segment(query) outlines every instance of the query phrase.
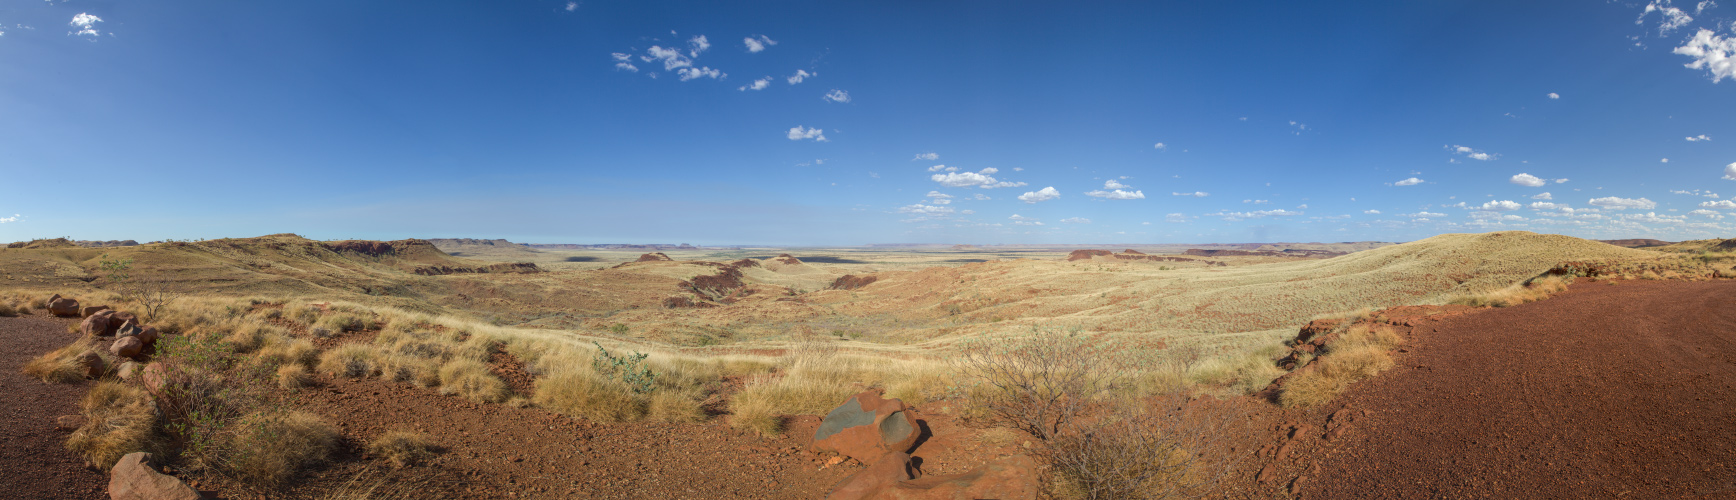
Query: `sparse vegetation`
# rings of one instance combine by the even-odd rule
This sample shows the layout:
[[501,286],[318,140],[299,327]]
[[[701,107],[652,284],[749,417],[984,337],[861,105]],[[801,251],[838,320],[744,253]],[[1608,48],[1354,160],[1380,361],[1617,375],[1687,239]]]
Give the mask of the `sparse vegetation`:
[[1287,407],[1312,406],[1329,401],[1354,382],[1373,376],[1391,367],[1393,363],[1390,351],[1403,343],[1403,339],[1389,326],[1358,323],[1345,330],[1338,339],[1326,345],[1326,351],[1292,376],[1283,387],[1279,402]]
[[1553,294],[1566,290],[1570,281],[1556,276],[1551,276],[1525,283],[1517,284],[1501,289],[1480,294],[1460,296],[1449,299],[1447,303],[1482,307],[1509,307],[1544,299]]
[[385,458],[399,468],[409,467],[424,463],[436,456],[440,448],[430,436],[422,433],[406,430],[393,430],[385,433],[375,439],[368,444],[369,453]]
[[280,486],[293,474],[306,467],[326,460],[337,444],[340,434],[336,428],[315,415],[297,411],[285,412],[267,411],[247,415],[235,422],[233,432],[227,436],[221,460],[222,469],[251,485],[272,488]]
[[69,437],[66,445],[68,449],[83,456],[89,466],[106,471],[126,454],[142,451],[160,453],[164,447],[164,437],[158,431],[158,411],[150,395],[140,388],[114,382],[99,382],[83,398],[82,407],[85,424]]
[[89,371],[80,359],[81,355],[90,351],[101,359],[105,366],[111,366],[114,358],[101,348],[94,338],[83,337],[66,346],[33,359],[26,364],[23,369],[24,373],[48,383],[69,383],[84,380]]

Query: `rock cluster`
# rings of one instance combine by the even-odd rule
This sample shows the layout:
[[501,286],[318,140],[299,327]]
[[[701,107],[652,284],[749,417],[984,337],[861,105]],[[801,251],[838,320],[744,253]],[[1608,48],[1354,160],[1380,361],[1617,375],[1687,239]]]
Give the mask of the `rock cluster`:
[[866,468],[842,480],[831,489],[827,500],[930,500],[980,498],[1032,500],[1037,498],[1036,463],[1029,457],[1021,455],[998,460],[961,474],[922,476],[909,454],[920,435],[922,427],[902,400],[883,398],[880,394],[870,391],[854,395],[827,415],[816,432],[811,449],[815,451],[832,451],[868,464]]
[[176,478],[159,472],[152,462],[153,458],[152,454],[144,452],[136,452],[124,456],[111,470],[109,492],[111,500],[197,500],[204,497],[197,491]]

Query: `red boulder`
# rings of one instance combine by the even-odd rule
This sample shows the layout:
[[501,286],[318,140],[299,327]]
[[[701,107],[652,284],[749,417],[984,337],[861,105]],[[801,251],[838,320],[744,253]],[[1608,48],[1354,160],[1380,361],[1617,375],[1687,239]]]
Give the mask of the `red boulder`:
[[853,396],[826,416],[814,435],[812,449],[816,451],[832,451],[865,462],[890,452],[908,452],[919,436],[920,430],[915,419],[903,402],[897,399],[884,399],[877,393],[870,391]]

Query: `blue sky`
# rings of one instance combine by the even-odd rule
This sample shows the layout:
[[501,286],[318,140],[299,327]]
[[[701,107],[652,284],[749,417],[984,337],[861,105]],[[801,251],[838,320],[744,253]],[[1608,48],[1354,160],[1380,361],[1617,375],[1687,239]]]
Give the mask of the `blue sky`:
[[0,0],[0,241],[68,235],[76,239],[190,239],[292,232],[315,238],[485,237],[529,242],[844,245],[871,243],[1138,243],[1412,240],[1442,233],[1518,229],[1599,238],[1691,239],[1732,236],[1736,222],[1736,2],[1316,2],[938,3],[501,1],[497,2],[151,2],[108,0]]

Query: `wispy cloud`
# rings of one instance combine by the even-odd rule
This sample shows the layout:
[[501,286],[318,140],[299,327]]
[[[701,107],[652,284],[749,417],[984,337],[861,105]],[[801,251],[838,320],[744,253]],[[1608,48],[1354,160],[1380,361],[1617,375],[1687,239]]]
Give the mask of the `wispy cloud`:
[[805,79],[816,76],[816,74],[808,72],[804,70],[799,70],[794,74],[786,79],[790,85],[798,84],[804,81]]
[[578,2],[570,1],[566,3],[565,9],[567,12],[571,12],[575,11],[578,7]]
[[7,223],[16,222],[20,220],[22,216],[19,214],[15,214],[10,217],[0,217],[0,223]]
[[773,78],[769,76],[754,80],[751,84],[737,88],[741,91],[752,90],[762,90],[768,87]]
[[1374,215],[1378,215],[1382,213],[1378,210],[1372,209],[1368,210],[1363,211],[1364,214]]
[[1652,209],[1656,207],[1656,203],[1643,197],[1635,199],[1615,197],[1592,198],[1588,203],[1592,205],[1612,210],[1635,209]]
[[821,129],[815,128],[806,128],[800,125],[789,130],[786,136],[791,140],[811,139],[817,142],[828,142]]
[[1410,186],[1419,184],[1424,182],[1426,182],[1416,177],[1412,177],[1406,179],[1394,182],[1392,185],[1397,186]]
[[1517,210],[1523,207],[1519,203],[1507,200],[1500,200],[1498,201],[1490,201],[1476,208],[1483,211],[1508,211]]
[[1030,204],[1056,199],[1062,196],[1060,192],[1051,186],[1037,191],[1027,192],[1017,197],[1021,201]]
[[1530,199],[1545,200],[1551,200],[1553,195],[1549,192],[1544,192],[1539,194],[1531,196]]
[[993,167],[983,169],[977,172],[950,172],[932,175],[930,179],[947,187],[975,187],[985,189],[1008,187],[1017,187],[1027,185],[1023,182],[1016,182],[1002,181],[991,176],[999,171]]
[[912,161],[922,160],[931,161],[938,160],[939,156],[937,153],[931,152],[922,153],[916,154]]
[[1270,216],[1284,217],[1302,215],[1304,212],[1281,209],[1276,209],[1272,210],[1268,210],[1245,212],[1239,212],[1221,211],[1207,216],[1220,217],[1227,221],[1235,221],[1247,219],[1263,218]]
[[1635,25],[1643,25],[1647,17],[1653,12],[1660,12],[1659,35],[1663,36],[1692,22],[1693,18],[1681,9],[1671,6],[1671,0],[1655,0],[1646,5],[1642,13],[1635,21]]
[[624,70],[635,73],[640,70],[635,65],[631,64],[632,56],[628,54],[616,52],[611,54],[612,58],[616,61],[615,67],[620,70]]
[[1171,213],[1166,215],[1164,221],[1170,223],[1186,223],[1192,218],[1182,213]]
[[1086,196],[1116,200],[1123,200],[1144,199],[1145,197],[1141,191],[1136,190],[1131,192],[1119,189],[1113,190],[1097,190],[1086,192]]
[[1469,147],[1460,145],[1445,146],[1447,149],[1455,154],[1463,155],[1469,158],[1482,161],[1488,161],[1496,158],[1500,155],[1486,152]]
[[1087,218],[1077,217],[1073,217],[1071,218],[1063,219],[1059,221],[1063,223],[1074,224],[1089,224],[1093,221]]
[[698,78],[709,78],[716,79],[725,76],[723,72],[719,70],[707,67],[700,67],[698,68],[690,67],[675,70],[678,76],[680,81],[686,81]]
[[756,35],[744,38],[743,42],[745,46],[750,53],[757,53],[762,51],[769,47],[778,43],[763,35]]
[[1209,196],[1209,193],[1201,191],[1196,191],[1194,192],[1172,192],[1173,197],[1174,196],[1201,197],[1205,197]]
[[1719,200],[1715,201],[1711,201],[1703,202],[1698,205],[1703,208],[1713,208],[1731,210],[1736,210],[1736,202],[1729,200]]
[[1696,136],[1687,137],[1684,139],[1690,142],[1710,141],[1712,139],[1710,137],[1704,134]]
[[851,98],[847,91],[834,89],[823,96],[823,100],[836,103],[847,103],[851,101]]
[[1166,150],[1167,148],[1166,144],[1162,142],[1159,142],[1154,144],[1154,149],[1162,150]]

